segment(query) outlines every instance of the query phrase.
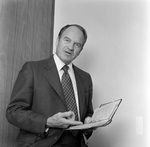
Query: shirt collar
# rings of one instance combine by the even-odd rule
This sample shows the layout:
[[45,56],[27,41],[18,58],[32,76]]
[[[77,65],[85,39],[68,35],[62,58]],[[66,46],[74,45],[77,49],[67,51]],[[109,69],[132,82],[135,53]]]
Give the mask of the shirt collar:
[[[60,71],[65,64],[62,62],[56,54],[55,52],[54,56],[54,60],[56,64],[57,70]],[[68,63],[69,69],[73,70],[72,65],[72,63],[70,63],[69,65]]]

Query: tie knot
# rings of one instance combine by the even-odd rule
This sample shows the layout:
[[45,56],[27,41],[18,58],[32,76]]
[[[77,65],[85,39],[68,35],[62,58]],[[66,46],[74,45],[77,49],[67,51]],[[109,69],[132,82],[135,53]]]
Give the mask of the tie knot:
[[67,65],[65,65],[61,68],[63,69],[65,73],[67,73],[69,68]]

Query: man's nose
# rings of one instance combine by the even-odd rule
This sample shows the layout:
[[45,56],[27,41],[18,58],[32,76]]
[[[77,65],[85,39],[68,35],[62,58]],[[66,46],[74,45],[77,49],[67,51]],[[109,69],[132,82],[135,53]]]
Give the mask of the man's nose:
[[74,43],[70,42],[68,47],[70,50],[74,50]]

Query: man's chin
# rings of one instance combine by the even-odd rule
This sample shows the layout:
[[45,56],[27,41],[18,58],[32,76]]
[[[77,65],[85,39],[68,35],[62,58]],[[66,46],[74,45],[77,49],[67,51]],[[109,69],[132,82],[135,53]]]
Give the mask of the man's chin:
[[66,57],[63,59],[63,62],[66,64],[70,64],[72,62],[72,58]]
[[62,60],[63,63],[68,65],[69,64],[72,62],[69,60]]

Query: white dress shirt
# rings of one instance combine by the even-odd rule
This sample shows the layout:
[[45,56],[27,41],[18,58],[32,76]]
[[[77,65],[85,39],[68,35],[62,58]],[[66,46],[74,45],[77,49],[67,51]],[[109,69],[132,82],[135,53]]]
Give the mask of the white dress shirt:
[[[80,120],[79,106],[78,95],[77,87],[76,82],[74,71],[72,65],[72,63],[71,63],[67,66],[69,66],[68,72],[70,76],[72,83],[75,96],[75,97],[77,108],[79,120]],[[64,72],[62,69],[63,66],[65,65],[59,58],[55,53],[54,56],[54,60],[56,64],[56,68],[57,68],[60,80],[61,82],[62,80],[62,76]]]

